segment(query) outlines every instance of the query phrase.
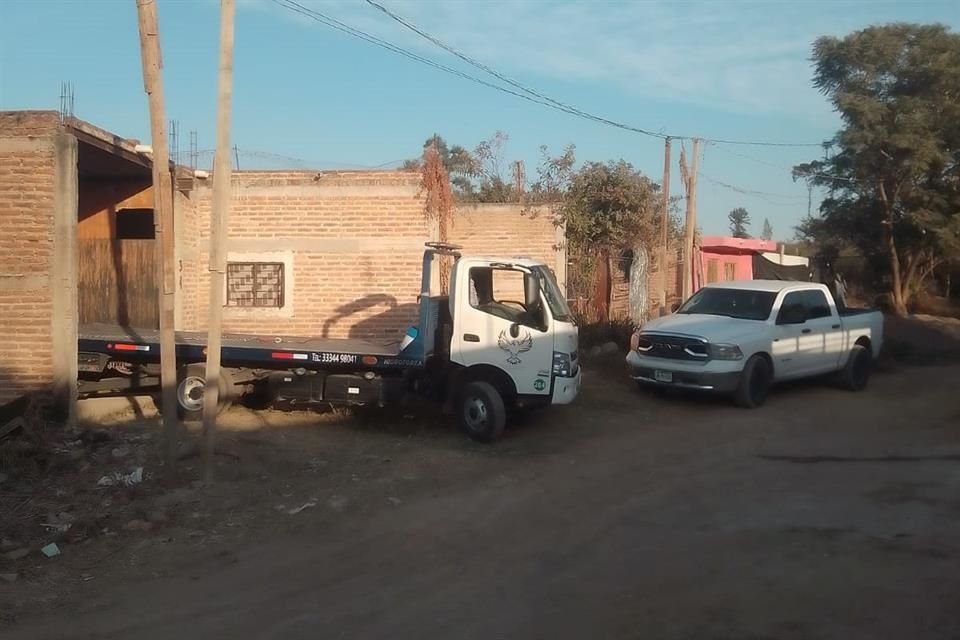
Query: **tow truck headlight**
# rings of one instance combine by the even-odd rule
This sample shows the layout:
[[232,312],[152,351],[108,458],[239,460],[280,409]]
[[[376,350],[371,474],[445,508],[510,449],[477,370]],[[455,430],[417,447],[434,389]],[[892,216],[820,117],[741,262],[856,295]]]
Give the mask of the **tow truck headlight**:
[[723,360],[739,360],[743,358],[743,354],[738,345],[730,344],[710,344],[708,347],[709,354],[712,359]]
[[566,377],[570,377],[573,372],[570,354],[561,352],[553,352],[553,373],[555,376]]

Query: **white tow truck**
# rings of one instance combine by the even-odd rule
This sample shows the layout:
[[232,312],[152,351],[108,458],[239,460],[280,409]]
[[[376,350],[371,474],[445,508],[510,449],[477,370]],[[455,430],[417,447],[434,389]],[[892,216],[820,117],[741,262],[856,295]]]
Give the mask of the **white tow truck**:
[[[424,253],[417,325],[409,328],[406,339],[386,344],[364,340],[298,336],[224,335],[221,355],[223,367],[220,383],[221,410],[246,394],[284,405],[357,405],[394,406],[412,394],[440,403],[455,416],[468,437],[487,443],[500,437],[509,411],[517,408],[569,404],[579,394],[581,375],[578,358],[578,329],[551,270],[544,263],[528,258],[461,257],[458,246],[429,242]],[[93,324],[80,329],[79,349],[80,397],[106,393],[139,393],[159,386],[159,332]],[[205,386],[206,333],[177,331],[176,347],[179,370],[177,396],[180,411],[187,419],[200,416]],[[436,258],[451,262],[449,295],[439,295],[434,289]]]
[[879,311],[838,308],[830,291],[825,285],[807,282],[751,280],[707,284],[694,294],[672,314],[650,321],[632,336],[630,351],[626,358],[630,376],[644,386],[685,388],[733,395],[738,405],[748,408],[760,407],[766,400],[772,384],[782,381],[835,373],[844,388],[858,391],[867,387],[873,359],[880,353],[883,337],[883,316]]

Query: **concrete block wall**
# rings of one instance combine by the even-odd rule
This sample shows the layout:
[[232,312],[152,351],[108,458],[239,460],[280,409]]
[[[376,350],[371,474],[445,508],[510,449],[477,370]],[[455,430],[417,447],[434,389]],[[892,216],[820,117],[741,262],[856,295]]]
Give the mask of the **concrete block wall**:
[[72,416],[72,385],[76,369],[76,287],[74,263],[76,259],[76,215],[77,139],[64,131],[55,112],[2,112],[0,118],[0,253],[0,404],[27,393],[44,392],[56,399],[62,409]]

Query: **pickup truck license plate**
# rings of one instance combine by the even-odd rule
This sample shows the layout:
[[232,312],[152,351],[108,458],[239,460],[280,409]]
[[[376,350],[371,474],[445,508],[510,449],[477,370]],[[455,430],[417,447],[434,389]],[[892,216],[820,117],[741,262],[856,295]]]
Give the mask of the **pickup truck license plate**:
[[654,379],[659,382],[669,383],[673,383],[673,377],[672,372],[655,370],[654,373]]

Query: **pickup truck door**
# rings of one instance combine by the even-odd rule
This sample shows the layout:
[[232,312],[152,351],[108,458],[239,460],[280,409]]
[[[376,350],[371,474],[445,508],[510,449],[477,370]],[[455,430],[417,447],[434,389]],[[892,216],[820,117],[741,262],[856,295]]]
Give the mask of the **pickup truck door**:
[[465,282],[458,282],[455,304],[454,329],[451,345],[452,360],[465,366],[490,365],[502,370],[512,377],[519,394],[548,395],[551,389],[554,337],[536,277],[522,269],[493,266],[472,266],[466,274]]
[[810,331],[801,334],[799,358],[804,375],[815,375],[836,371],[840,365],[840,361],[845,349],[842,322],[835,307],[829,303],[826,293],[819,289],[809,289],[802,292],[807,312],[807,321],[804,327]]
[[774,362],[775,379],[781,380],[804,376],[804,364],[801,352],[801,339],[810,333],[810,329],[807,325],[807,310],[802,290],[786,293],[781,303],[773,330],[772,345],[772,355]]

